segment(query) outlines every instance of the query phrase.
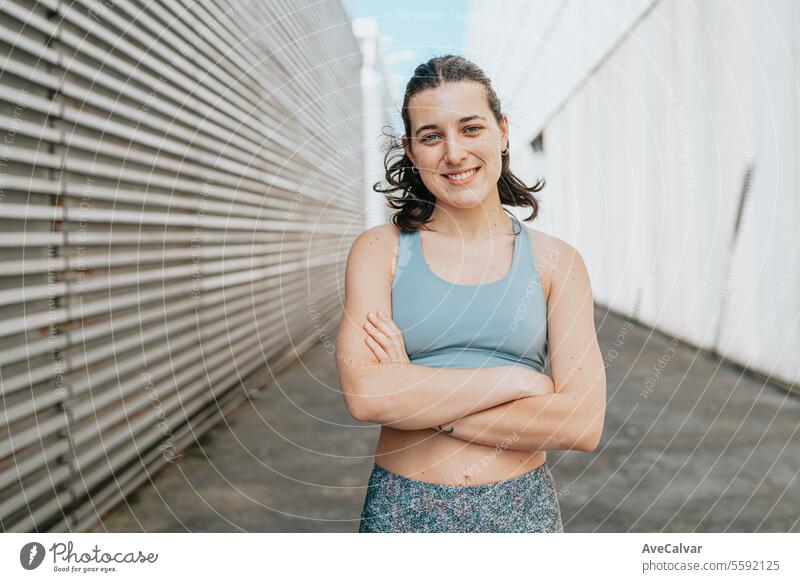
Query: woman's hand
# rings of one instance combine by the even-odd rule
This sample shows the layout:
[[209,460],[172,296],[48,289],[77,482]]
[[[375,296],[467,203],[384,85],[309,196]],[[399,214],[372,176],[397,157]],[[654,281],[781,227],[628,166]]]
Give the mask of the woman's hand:
[[365,340],[368,346],[378,359],[380,364],[406,364],[410,363],[404,344],[402,332],[391,318],[380,312],[367,314],[367,321],[362,325],[367,334]]
[[[520,399],[535,396],[554,394],[555,390],[554,382],[548,375],[537,371],[527,366],[518,365],[514,365],[513,376],[513,381],[518,382],[521,394]],[[448,423],[442,424],[432,428],[441,434],[453,436],[456,428],[457,419]]]

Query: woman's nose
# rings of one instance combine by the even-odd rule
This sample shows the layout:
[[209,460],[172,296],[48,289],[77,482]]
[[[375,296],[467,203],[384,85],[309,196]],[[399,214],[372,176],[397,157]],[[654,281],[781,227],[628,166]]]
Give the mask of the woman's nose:
[[445,158],[447,163],[454,165],[461,161],[466,156],[466,151],[458,139],[450,139],[446,141],[445,154]]

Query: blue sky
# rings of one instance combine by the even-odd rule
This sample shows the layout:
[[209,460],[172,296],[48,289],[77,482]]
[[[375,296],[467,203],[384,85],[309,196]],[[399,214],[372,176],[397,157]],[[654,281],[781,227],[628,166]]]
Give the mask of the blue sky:
[[470,0],[454,0],[448,1],[438,0],[342,0],[344,6],[351,18],[371,17],[377,20],[382,35],[388,36],[388,43],[384,47],[384,53],[393,82],[395,102],[400,99],[406,83],[416,66],[434,56],[451,52],[460,53],[464,43],[465,17],[470,4]]

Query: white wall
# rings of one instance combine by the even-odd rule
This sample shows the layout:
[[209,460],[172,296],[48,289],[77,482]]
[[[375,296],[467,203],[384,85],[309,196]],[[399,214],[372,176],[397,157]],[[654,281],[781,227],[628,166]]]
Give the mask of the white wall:
[[363,179],[364,199],[364,229],[386,223],[389,216],[389,209],[382,194],[374,191],[372,187],[377,181],[385,182],[382,128],[389,123],[393,113],[393,103],[388,81],[388,75],[383,58],[383,50],[378,20],[370,18],[361,18],[353,21],[353,31],[360,44],[362,59],[361,81],[364,175]]
[[[800,384],[800,181],[797,168],[800,157],[800,74],[800,4],[792,1],[737,0],[724,2],[663,0],[655,2],[515,2],[502,14],[482,2],[475,2],[465,55],[482,65],[493,80],[512,122],[512,166],[523,178],[546,177],[538,226],[578,247],[589,267],[596,301],[696,346],[712,350],[744,366],[790,384]],[[528,143],[544,128],[544,155],[534,153]],[[741,197],[749,164],[754,168],[750,192]],[[744,205],[740,227],[735,229],[740,203]]]

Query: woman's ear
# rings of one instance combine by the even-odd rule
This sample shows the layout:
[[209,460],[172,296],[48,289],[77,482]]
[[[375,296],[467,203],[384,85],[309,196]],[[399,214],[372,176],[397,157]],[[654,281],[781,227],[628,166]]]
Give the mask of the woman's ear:
[[412,164],[416,165],[411,150],[410,143],[407,136],[403,135],[401,139],[404,150],[409,159],[412,161]]
[[507,115],[503,115],[502,122],[500,125],[501,137],[501,149],[505,149],[509,144],[509,121]]

